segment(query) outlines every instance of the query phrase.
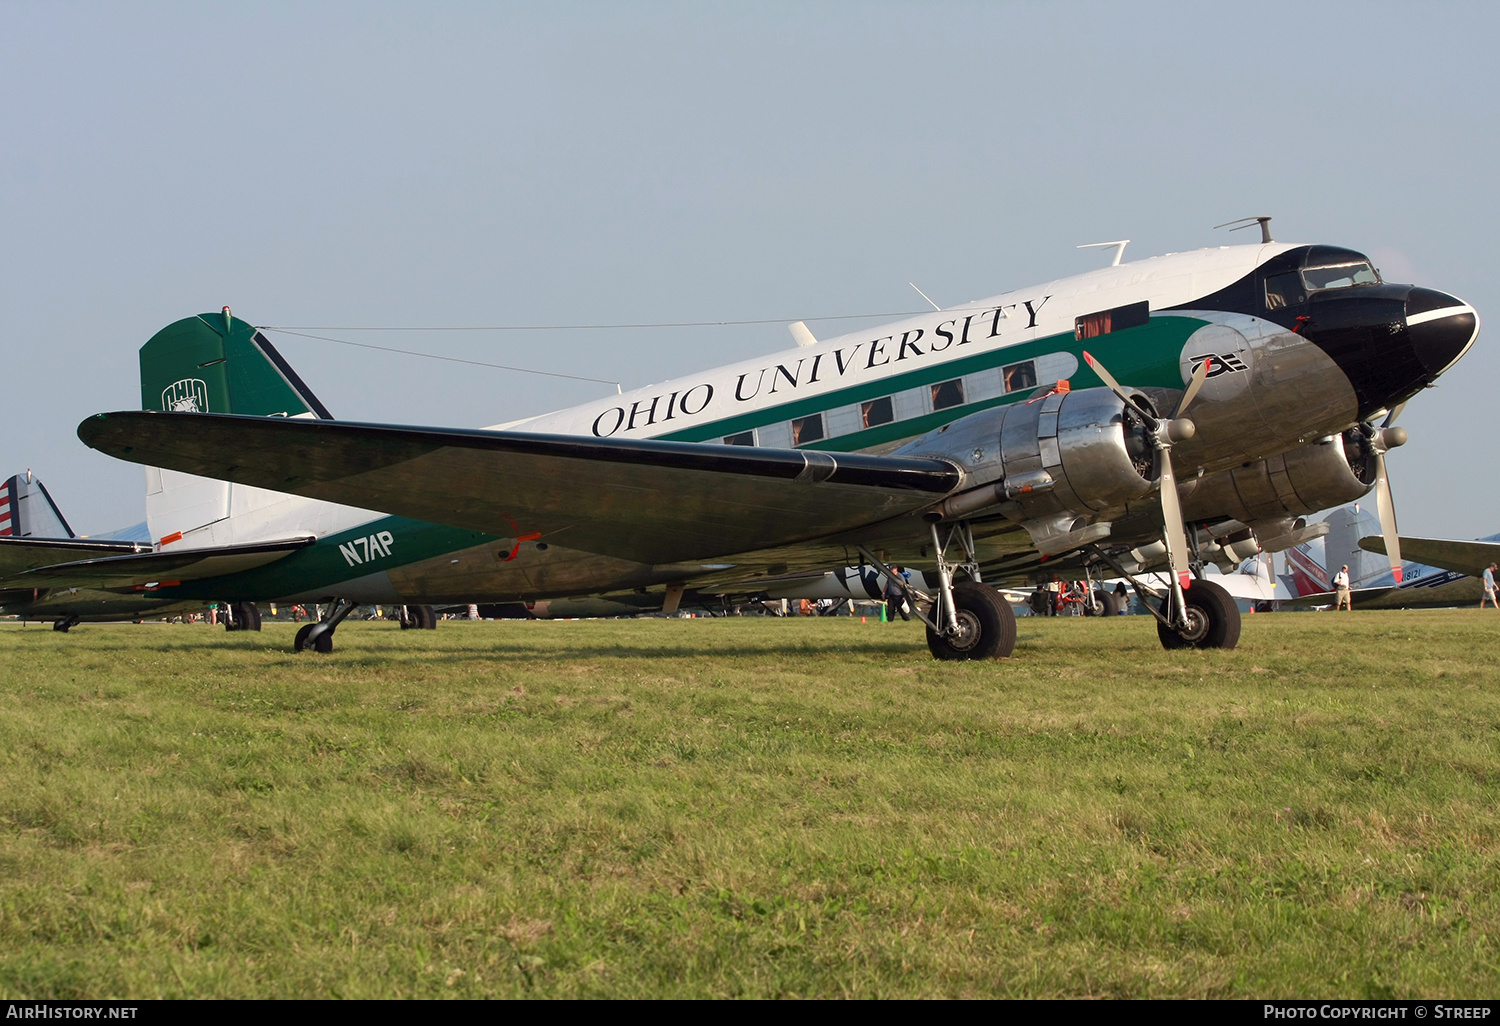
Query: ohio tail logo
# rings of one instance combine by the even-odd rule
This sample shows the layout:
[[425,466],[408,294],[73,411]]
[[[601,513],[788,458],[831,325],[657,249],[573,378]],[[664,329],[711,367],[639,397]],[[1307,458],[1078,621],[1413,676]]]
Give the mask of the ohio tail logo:
[[162,410],[170,412],[208,412],[207,384],[201,379],[182,379],[164,389],[161,401]]

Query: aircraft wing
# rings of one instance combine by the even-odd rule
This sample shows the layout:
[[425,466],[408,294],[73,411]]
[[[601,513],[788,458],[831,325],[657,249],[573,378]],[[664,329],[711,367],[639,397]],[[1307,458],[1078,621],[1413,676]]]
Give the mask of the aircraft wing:
[[[1360,608],[1363,603],[1380,599],[1398,589],[1394,585],[1351,589],[1351,601],[1356,608]],[[1332,591],[1295,596],[1288,600],[1292,606],[1334,606],[1337,602],[1337,593]]]
[[[1466,541],[1401,537],[1400,545],[1403,558],[1442,569],[1479,578],[1491,562],[1500,562],[1500,542],[1488,541]],[[1362,549],[1384,555],[1386,551],[1383,537],[1360,538],[1359,544]]]
[[961,471],[941,460],[700,444],[187,413],[124,412],[98,415],[79,424],[79,438],[100,451],[130,461],[515,538],[541,537],[572,548],[655,565],[778,548],[850,532],[928,507],[959,485]]
[[[71,557],[17,570],[6,567],[0,574],[0,589],[75,587],[124,590],[136,589],[165,581],[194,580],[248,570],[282,558],[314,541],[310,536],[281,541],[172,551],[129,552],[135,545],[124,543],[125,552],[92,553],[90,558],[79,559],[77,550],[63,550]],[[1,555],[9,546],[0,546]]]

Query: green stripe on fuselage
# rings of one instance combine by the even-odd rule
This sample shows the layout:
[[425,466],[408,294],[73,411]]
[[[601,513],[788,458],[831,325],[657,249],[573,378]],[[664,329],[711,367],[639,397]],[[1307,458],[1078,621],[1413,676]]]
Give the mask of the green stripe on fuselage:
[[[1076,389],[1104,384],[1080,357],[1085,348],[1101,359],[1118,380],[1133,386],[1183,387],[1179,366],[1180,353],[1188,337],[1207,323],[1195,317],[1153,316],[1148,324],[1081,342],[1070,333],[1057,334],[956,359],[904,373],[827,392],[658,436],[663,440],[706,441],[952,379],[967,374],[1007,366],[1055,353],[1070,352],[1080,361],[1070,385]],[[836,451],[856,451],[922,434],[976,411],[1023,400],[1033,389],[1025,389],[984,401],[963,404],[945,410],[807,444],[801,448]],[[1039,387],[1052,383],[1039,380]]]

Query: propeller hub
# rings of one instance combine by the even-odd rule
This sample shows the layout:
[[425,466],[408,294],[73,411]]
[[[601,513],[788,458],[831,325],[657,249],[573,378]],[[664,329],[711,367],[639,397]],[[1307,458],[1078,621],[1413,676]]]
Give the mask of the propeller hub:
[[1378,443],[1386,450],[1404,445],[1408,439],[1407,430],[1401,427],[1389,427],[1378,430],[1377,435]]
[[1164,432],[1168,442],[1173,443],[1189,440],[1196,435],[1196,426],[1192,420],[1185,417],[1177,417],[1164,423]]

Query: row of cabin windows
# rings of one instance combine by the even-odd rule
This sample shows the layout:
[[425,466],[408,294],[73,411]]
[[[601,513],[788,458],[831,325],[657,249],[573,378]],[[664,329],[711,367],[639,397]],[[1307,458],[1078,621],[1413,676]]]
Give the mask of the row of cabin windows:
[[[980,388],[966,387],[964,377],[928,385],[923,389],[927,402],[914,409],[908,403],[904,416],[898,416],[896,396],[884,396],[858,404],[858,423],[845,431],[831,430],[824,413],[816,413],[789,421],[790,445],[796,447],[838,435],[877,427],[903,419],[961,406],[967,402],[990,397],[976,392],[995,392],[994,387]],[[1037,383],[1035,361],[1028,360],[1000,368],[999,381],[1003,393],[1034,389]],[[723,437],[723,444],[752,446],[757,444],[756,432],[752,430]],[[759,430],[765,434],[781,433],[786,429],[779,425],[769,425]]]

